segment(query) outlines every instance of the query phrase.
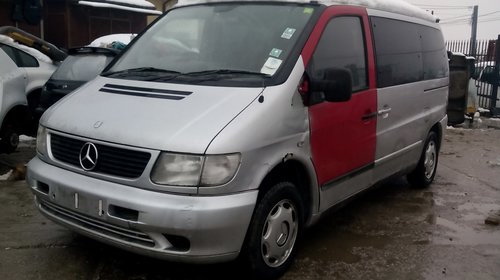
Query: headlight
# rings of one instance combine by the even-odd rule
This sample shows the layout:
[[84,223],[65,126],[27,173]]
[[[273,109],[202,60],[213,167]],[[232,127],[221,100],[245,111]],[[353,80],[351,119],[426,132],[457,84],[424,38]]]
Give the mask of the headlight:
[[155,164],[151,175],[151,179],[154,183],[163,185],[186,186],[208,186],[221,185],[230,181],[234,176],[239,166],[240,158],[240,154],[218,155],[210,155],[206,156],[179,154],[162,153]]
[[151,179],[154,183],[166,185],[187,186],[196,186],[199,182],[202,169],[203,157],[201,156],[191,155],[175,154],[161,153],[152,171]]
[[239,166],[240,160],[240,154],[231,154],[229,155],[214,155],[206,156],[201,179],[201,185],[220,185],[224,184],[228,182],[232,179],[236,172]]
[[40,125],[39,125],[37,133],[36,142],[36,149],[38,153],[42,155],[46,155],[47,153],[47,129],[44,127]]

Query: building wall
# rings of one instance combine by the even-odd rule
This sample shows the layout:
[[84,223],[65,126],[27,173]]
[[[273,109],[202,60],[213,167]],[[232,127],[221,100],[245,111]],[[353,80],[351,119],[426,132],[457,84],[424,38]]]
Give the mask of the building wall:
[[[178,0],[147,0],[150,2],[154,4],[157,10],[164,11],[166,11],[172,7],[176,4],[177,4]],[[159,16],[148,16],[148,17],[147,21],[149,25],[151,23]]]
[[30,25],[22,21],[16,22],[12,20],[11,16],[14,4],[14,0],[0,0],[0,26],[8,25],[15,26],[33,34],[57,46],[68,48],[76,47],[86,45],[96,38],[105,35],[116,33],[140,33],[147,25],[147,16],[144,14],[115,9],[99,8],[95,8],[87,6],[77,5],[73,2],[65,0],[43,0],[43,21],[37,25]]
[[22,29],[36,36],[40,37],[41,33],[41,29],[39,25],[37,26],[30,25],[25,22],[16,22],[12,20],[12,15],[14,7],[14,0],[0,0],[0,26],[14,26]]

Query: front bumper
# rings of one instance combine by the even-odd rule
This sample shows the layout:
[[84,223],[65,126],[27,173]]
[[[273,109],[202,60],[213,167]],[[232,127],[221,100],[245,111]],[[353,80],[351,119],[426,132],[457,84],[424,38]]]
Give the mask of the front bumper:
[[209,263],[227,261],[237,257],[242,246],[258,195],[257,190],[222,196],[191,196],[162,193],[114,183],[75,173],[46,163],[36,157],[28,163],[27,181],[35,197],[36,204],[40,211],[50,219],[82,234],[115,246],[144,255],[175,261],[199,263]]

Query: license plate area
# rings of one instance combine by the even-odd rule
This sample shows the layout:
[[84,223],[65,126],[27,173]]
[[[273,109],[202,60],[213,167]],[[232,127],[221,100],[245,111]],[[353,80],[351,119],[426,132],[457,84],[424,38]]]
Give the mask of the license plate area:
[[93,196],[86,193],[77,192],[71,189],[56,187],[58,188],[52,188],[52,192],[49,196],[51,201],[56,204],[79,213],[98,218],[103,218],[105,215],[107,207],[107,203],[104,199]]

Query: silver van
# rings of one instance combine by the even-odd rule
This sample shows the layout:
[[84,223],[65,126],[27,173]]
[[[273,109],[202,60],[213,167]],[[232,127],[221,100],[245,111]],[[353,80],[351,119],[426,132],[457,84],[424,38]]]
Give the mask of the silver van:
[[[329,208],[389,177],[407,175],[410,183],[418,187],[427,187],[434,180],[443,131],[447,122],[446,109],[449,70],[442,32],[432,16],[408,4],[386,5],[387,1],[341,1],[350,4],[278,1],[240,2],[223,1],[182,4],[168,11],[121,52],[100,75],[51,107],[41,118],[37,141],[37,156],[29,163],[27,180],[34,194],[37,207],[48,218],[84,235],[137,253],[174,261],[201,263],[229,261],[240,256],[257,277],[271,278],[281,275],[291,263],[304,228],[314,223]],[[369,8],[355,3],[371,3]]]

